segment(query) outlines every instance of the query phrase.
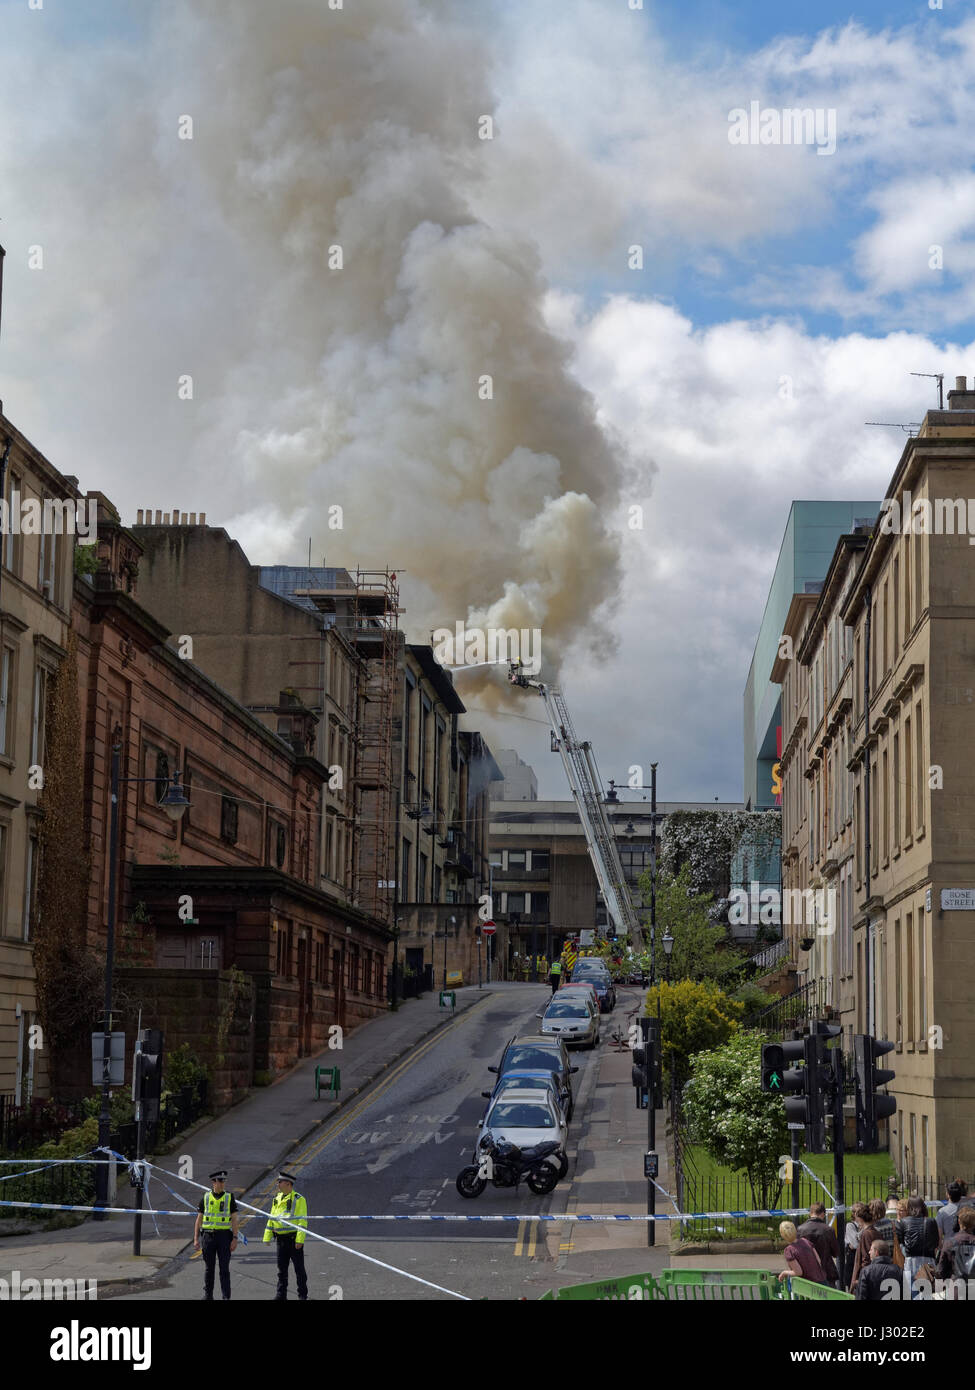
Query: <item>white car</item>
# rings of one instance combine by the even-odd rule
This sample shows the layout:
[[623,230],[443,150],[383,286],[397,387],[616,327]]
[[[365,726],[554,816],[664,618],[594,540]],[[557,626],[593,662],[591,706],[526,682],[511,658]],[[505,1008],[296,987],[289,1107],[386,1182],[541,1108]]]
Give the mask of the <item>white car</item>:
[[600,1016],[598,1006],[594,1004],[587,991],[558,991],[550,1001],[543,1016],[540,1028],[541,1034],[560,1036],[566,1045],[583,1045],[594,1048],[600,1036]]
[[[488,1135],[497,1143],[503,1138],[523,1149],[548,1141],[557,1141],[564,1154],[568,1133],[567,1123],[557,1102],[546,1091],[506,1089],[495,1097],[481,1122],[475,1147],[475,1163],[481,1140]],[[565,1159],[562,1164],[561,1177],[569,1165]],[[557,1159],[553,1156],[553,1166],[559,1166]]]

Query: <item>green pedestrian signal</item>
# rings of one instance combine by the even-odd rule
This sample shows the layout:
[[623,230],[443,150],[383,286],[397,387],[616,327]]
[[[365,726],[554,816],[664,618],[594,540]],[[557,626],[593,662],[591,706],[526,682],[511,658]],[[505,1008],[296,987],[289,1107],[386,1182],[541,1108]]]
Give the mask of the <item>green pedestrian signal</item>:
[[785,1059],[783,1046],[779,1044],[767,1044],[762,1046],[762,1090],[766,1092],[782,1093],[782,1075]]

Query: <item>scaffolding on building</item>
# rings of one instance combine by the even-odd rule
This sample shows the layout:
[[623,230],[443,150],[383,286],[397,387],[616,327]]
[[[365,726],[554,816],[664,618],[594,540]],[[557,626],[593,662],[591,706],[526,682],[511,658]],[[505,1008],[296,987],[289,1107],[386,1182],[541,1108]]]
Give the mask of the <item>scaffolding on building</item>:
[[[395,897],[395,784],[393,750],[393,731],[398,685],[400,594],[396,572],[381,570],[336,571],[322,587],[292,589],[293,598],[310,600],[330,620],[320,637],[324,642],[329,626],[341,634],[357,654],[357,685],[353,695],[355,764],[351,775],[355,804],[352,841],[353,904],[391,927]],[[295,665],[317,664],[324,685],[324,660],[314,663],[294,661]],[[320,703],[324,709],[324,691]]]

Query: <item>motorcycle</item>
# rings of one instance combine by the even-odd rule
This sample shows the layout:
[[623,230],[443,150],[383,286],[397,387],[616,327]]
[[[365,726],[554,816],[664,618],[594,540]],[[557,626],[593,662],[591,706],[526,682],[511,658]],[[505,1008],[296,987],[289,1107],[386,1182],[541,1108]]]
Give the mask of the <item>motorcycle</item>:
[[462,1169],[456,1180],[457,1191],[465,1198],[475,1198],[484,1191],[489,1181],[496,1187],[517,1187],[523,1179],[535,1194],[544,1195],[552,1191],[559,1181],[565,1160],[557,1141],[546,1141],[523,1150],[503,1137],[496,1141],[486,1134],[478,1146],[478,1161]]

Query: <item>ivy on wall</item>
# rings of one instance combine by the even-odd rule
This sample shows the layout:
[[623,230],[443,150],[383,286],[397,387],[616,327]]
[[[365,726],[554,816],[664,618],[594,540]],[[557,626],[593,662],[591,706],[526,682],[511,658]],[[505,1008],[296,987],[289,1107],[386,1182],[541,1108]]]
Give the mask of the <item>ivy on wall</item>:
[[68,632],[66,656],[50,684],[46,716],[46,744],[40,805],[43,813],[39,837],[39,861],[33,937],[38,1006],[47,1044],[55,1051],[80,1045],[98,1014],[103,982],[103,966],[86,941],[86,916],[89,870],[84,831],[84,804],[82,758],[82,737],[75,633]]
[[676,877],[685,865],[689,866],[691,890],[695,893],[712,892],[723,895],[729,888],[732,862],[739,850],[747,849],[753,862],[759,862],[771,856],[781,841],[781,813],[777,811],[741,812],[713,811],[674,811],[664,820],[661,838],[661,867]]

